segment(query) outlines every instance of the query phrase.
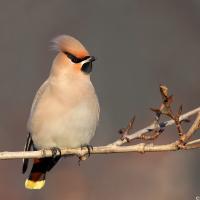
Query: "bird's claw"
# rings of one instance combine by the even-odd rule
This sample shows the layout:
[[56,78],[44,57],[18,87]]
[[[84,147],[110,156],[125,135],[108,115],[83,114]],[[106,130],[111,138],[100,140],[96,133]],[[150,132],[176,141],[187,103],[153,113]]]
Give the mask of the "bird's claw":
[[[50,149],[52,153],[52,157],[53,159],[58,158],[62,157],[61,156],[61,149],[57,147],[53,147]],[[59,153],[59,155],[56,154]]]
[[91,145],[82,145],[81,148],[82,151],[84,149],[82,148],[87,148],[88,151],[87,154],[79,157],[78,164],[80,167],[80,162],[85,160],[91,155],[91,151],[93,151],[93,146]]
[[88,158],[91,154],[91,151],[93,151],[93,146],[91,145],[86,144],[88,145],[82,145],[81,148],[82,151],[84,147],[87,148],[88,152],[87,155],[88,153]]

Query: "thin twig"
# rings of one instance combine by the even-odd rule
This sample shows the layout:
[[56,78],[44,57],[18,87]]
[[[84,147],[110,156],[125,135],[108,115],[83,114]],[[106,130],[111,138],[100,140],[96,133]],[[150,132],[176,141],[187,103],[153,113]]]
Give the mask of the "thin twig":
[[[142,136],[140,135],[151,132],[154,128],[155,127],[153,123],[152,125],[148,126],[147,127],[140,130],[131,134],[130,133],[128,137],[129,141],[136,139],[138,139]],[[186,113],[180,116],[180,121],[188,119],[190,116],[194,115],[199,112],[200,112],[200,107],[197,108]],[[159,124],[161,128],[162,127],[165,127],[175,124],[174,120],[168,120],[170,121],[163,122]],[[128,141],[119,139],[114,142],[109,144],[110,145],[114,145],[115,147],[115,145],[119,146],[126,143]]]
[[181,136],[180,140],[184,143],[186,143],[192,136],[200,127],[200,112],[198,112],[198,114],[193,124],[190,128],[187,133]]

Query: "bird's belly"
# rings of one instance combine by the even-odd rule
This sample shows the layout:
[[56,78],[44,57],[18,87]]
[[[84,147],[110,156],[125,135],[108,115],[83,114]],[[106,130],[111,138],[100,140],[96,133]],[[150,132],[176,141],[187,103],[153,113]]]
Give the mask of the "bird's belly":
[[51,116],[51,111],[48,116],[41,121],[37,123],[32,126],[32,137],[34,144],[38,149],[45,148],[57,147],[62,148],[66,147],[69,148],[74,148],[79,147],[83,145],[89,144],[90,141],[94,135],[98,118],[98,111],[96,106],[85,104],[83,103],[70,111],[64,112],[55,113],[54,111]]

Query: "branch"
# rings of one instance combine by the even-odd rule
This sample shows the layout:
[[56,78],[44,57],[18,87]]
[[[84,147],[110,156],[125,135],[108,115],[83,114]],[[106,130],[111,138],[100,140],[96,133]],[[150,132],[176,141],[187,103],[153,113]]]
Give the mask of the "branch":
[[[151,132],[153,130],[154,130],[155,125],[153,124],[149,126],[146,126],[148,127],[142,129],[127,136],[130,141],[136,139],[140,139],[143,134]],[[200,113],[200,107],[197,108],[186,113],[180,116],[180,120],[182,120],[180,121],[188,119],[189,117],[194,115],[198,113],[199,111]],[[163,122],[159,124],[159,126],[164,128],[168,126],[170,126],[176,123],[175,122],[174,120],[168,120],[170,121]],[[127,142],[128,141],[124,140],[119,139],[114,142],[108,145],[115,145],[119,146]]]
[[[141,153],[148,152],[153,152],[176,151],[181,150],[200,149],[200,139],[189,141],[192,137],[195,132],[200,128],[200,107],[181,115],[182,109],[181,105],[177,113],[173,112],[171,105],[173,101],[173,96],[168,96],[168,89],[166,86],[160,85],[160,90],[162,98],[162,102],[159,109],[152,109],[156,114],[154,122],[149,126],[133,133],[132,131],[135,119],[135,117],[132,118],[125,129],[121,129],[120,132],[122,135],[119,139],[114,142],[104,146],[93,147],[90,151],[91,154],[105,154],[118,153],[137,152]],[[164,131],[167,126],[173,125],[175,123],[177,130],[179,138],[174,142],[168,144],[160,145],[155,145],[152,143],[141,143],[133,145],[123,146],[122,145],[136,139],[141,139],[145,141],[150,140],[154,140]],[[26,151],[14,152],[0,152],[0,159],[12,159],[33,158],[37,158],[52,157],[52,151],[45,149],[43,150],[36,151],[32,151],[24,152]],[[61,150],[61,156],[74,155],[78,156],[80,160],[85,160],[88,156],[88,149],[84,148],[70,149],[66,148]],[[187,132],[184,131],[181,125],[183,121],[188,121],[189,117],[196,114],[198,115],[195,120]],[[167,121],[160,123],[160,119],[161,115],[165,115],[172,119]],[[153,135],[146,135],[152,133],[153,131]]]
[[[127,146],[118,146],[124,144],[126,140],[120,140],[120,139],[115,142],[107,145],[105,146],[93,147],[93,151],[92,148],[90,154],[99,154],[118,153],[137,152],[141,153],[148,152],[155,152],[172,151],[185,150],[196,149],[200,148],[200,139],[189,142],[185,145],[183,146],[179,146],[179,141],[172,143],[164,145],[158,145],[141,143],[139,144]],[[33,158],[38,158],[51,157],[52,155],[52,151],[50,150],[41,150],[37,151],[32,151],[26,152],[22,151],[18,152],[0,152],[0,159],[4,160],[5,159],[12,159]],[[88,152],[87,148],[67,149],[61,149],[61,154],[62,156],[69,155],[76,155],[79,157],[81,157],[87,154]],[[139,138],[145,133],[147,133],[155,127],[151,125],[134,133],[130,135],[129,134],[129,139],[132,140],[138,138]],[[180,117],[181,120],[186,119],[200,111],[200,107],[186,113]],[[193,131],[197,130],[196,128],[192,128],[192,127],[196,127],[196,123],[198,119],[199,121],[200,115],[199,113],[198,116],[188,133],[190,133],[187,135],[191,135],[192,129]],[[174,120],[170,120],[162,123],[160,124],[165,124],[165,126],[169,126],[174,124]]]
[[[128,146],[105,146],[93,147],[93,150],[91,150],[91,154],[104,154],[119,153],[136,152],[140,153],[151,152],[159,152],[170,151],[187,150],[200,148],[200,140],[196,140],[198,141],[193,141],[189,143],[182,148],[179,148],[176,142],[164,145],[157,145],[141,143],[139,144]],[[0,154],[0,158],[1,160],[12,159],[33,158],[38,158],[51,157],[52,155],[52,151],[50,150],[38,150],[40,151],[35,151],[23,152],[25,151],[17,152],[1,152]],[[63,149],[61,150],[61,154],[62,156],[69,155],[77,155],[78,157],[82,157],[88,153],[87,149],[76,148],[78,149]]]

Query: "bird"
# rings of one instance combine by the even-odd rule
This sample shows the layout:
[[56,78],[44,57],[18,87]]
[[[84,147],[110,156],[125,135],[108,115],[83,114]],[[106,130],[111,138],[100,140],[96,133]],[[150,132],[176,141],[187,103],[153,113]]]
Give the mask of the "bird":
[[[56,50],[57,54],[52,63],[51,69],[48,78],[41,86],[37,92],[33,101],[27,124],[28,133],[24,151],[47,149],[51,149],[53,156],[48,158],[33,159],[33,165],[29,176],[25,181],[25,188],[30,189],[40,189],[44,187],[46,174],[57,163],[61,156],[60,149],[65,148],[71,148],[86,147],[90,150],[90,142],[95,134],[99,118],[100,108],[98,98],[94,87],[90,79],[90,75],[92,71],[95,57],[90,55],[88,51],[78,39],[68,35],[61,35],[52,40],[54,49]],[[29,159],[23,159],[23,163],[22,172],[25,173],[28,167]],[[60,156],[56,156],[59,152]]]

